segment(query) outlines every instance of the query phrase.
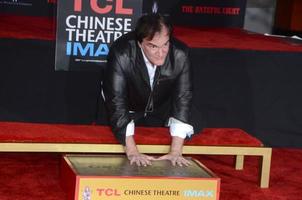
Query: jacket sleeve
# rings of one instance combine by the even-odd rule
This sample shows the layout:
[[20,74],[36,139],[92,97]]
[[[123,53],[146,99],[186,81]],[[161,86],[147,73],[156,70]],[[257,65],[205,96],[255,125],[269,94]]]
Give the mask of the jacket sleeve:
[[192,76],[190,62],[188,54],[188,52],[185,52],[182,58],[184,58],[182,62],[175,61],[182,65],[181,69],[182,69],[179,75],[176,80],[175,88],[172,103],[173,101],[172,110],[172,117],[173,117],[185,123],[189,123],[190,111],[191,104],[192,100]]
[[127,90],[127,83],[125,75],[122,69],[122,64],[127,65],[127,62],[123,62],[128,59],[122,59],[123,63],[120,62],[122,54],[118,53],[113,49],[109,52],[107,67],[105,74],[103,89],[105,98],[105,102],[108,114],[111,127],[114,134],[117,139],[121,144],[125,145],[126,128],[128,123],[131,121],[129,115],[128,107]]

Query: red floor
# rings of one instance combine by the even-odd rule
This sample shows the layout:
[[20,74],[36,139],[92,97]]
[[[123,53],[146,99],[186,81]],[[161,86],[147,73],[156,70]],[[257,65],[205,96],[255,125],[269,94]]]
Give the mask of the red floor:
[[[245,168],[243,171],[236,171],[233,167],[233,160],[231,156],[198,156],[198,159],[214,172],[222,179],[221,188],[220,200],[302,200],[302,172],[301,168],[302,158],[302,149],[273,149],[272,166],[271,170],[270,189],[260,189],[258,185],[258,158],[250,157],[246,157]],[[5,200],[66,200],[66,195],[60,186],[59,181],[60,174],[59,170],[60,158],[60,154],[30,153],[0,153],[0,199]]]

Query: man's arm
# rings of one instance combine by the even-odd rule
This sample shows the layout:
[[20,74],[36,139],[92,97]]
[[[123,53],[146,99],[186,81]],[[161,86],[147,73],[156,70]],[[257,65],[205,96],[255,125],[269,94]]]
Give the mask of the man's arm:
[[129,160],[131,165],[135,163],[138,166],[145,166],[153,164],[150,162],[153,160],[155,160],[154,157],[143,154],[141,154],[138,150],[134,139],[133,136],[127,136],[126,138],[126,142],[125,151],[127,156]]
[[127,126],[126,130],[126,134],[125,149],[124,147],[127,156],[129,160],[131,165],[135,163],[138,166],[144,166],[151,165],[151,160],[155,160],[154,159],[153,157],[142,154],[138,151],[134,138],[133,138],[135,130],[135,125],[133,119]]
[[[106,106],[109,114],[110,122],[113,132],[120,143],[124,145],[125,152],[131,164],[135,163],[139,166],[144,166],[152,164],[149,162],[155,158],[142,154],[140,154],[137,148],[133,137],[134,131],[134,124],[131,120],[129,116],[128,103],[126,87],[127,82],[117,55],[113,49],[108,56],[108,62],[104,84],[104,91]],[[127,132],[132,132],[126,136]]]
[[182,153],[184,138],[193,134],[193,127],[187,123],[189,123],[189,116],[192,98],[192,79],[189,58],[187,54],[186,54],[182,68],[182,71],[177,80],[175,89],[173,97],[172,116],[172,120],[170,119],[174,124],[170,124],[170,132],[172,137],[172,141],[169,153],[159,158],[160,160],[167,159],[171,161],[173,165],[187,166],[191,163],[183,157]]
[[[110,123],[113,132],[115,136],[121,144],[125,145],[125,139],[126,129],[127,125],[131,120],[129,116],[128,110],[127,89],[126,91],[127,83],[126,78],[121,66],[120,59],[123,53],[117,52],[118,47],[113,45],[113,46],[109,53],[108,57],[108,61],[106,69],[103,87],[104,94],[105,98],[105,102]],[[126,65],[128,63],[122,63]]]
[[183,54],[183,59],[179,59],[176,63],[178,62],[182,63],[182,70],[176,81],[172,99],[172,110],[171,117],[172,117],[180,121],[185,123],[189,123],[189,118],[193,92],[191,67],[189,59],[188,52],[187,52]]

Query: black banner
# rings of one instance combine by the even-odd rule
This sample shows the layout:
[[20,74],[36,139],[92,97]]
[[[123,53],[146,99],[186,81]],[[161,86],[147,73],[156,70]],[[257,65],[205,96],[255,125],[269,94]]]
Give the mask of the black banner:
[[0,12],[3,13],[15,15],[38,16],[54,16],[54,13],[55,5],[53,0],[0,0]]
[[142,0],[115,0],[111,1],[101,0],[66,0],[62,1],[58,1],[57,18],[57,30],[56,53],[55,70],[94,70],[99,69],[105,65],[107,61],[106,57],[107,57],[111,43],[122,35],[131,31],[134,27],[137,20],[141,15],[142,5]]
[[143,0],[143,12],[144,14],[149,13],[159,13],[166,16],[171,14],[175,8],[182,0]]
[[244,21],[245,12],[246,4],[246,0],[181,0],[175,8],[172,14],[175,24],[184,25],[198,26],[221,27],[243,27]]

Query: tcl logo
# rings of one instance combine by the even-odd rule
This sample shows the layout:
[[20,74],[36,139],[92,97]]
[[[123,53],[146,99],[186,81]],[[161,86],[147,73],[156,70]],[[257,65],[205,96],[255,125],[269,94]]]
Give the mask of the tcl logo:
[[121,195],[117,189],[109,188],[98,188],[97,191],[99,196],[121,196]]
[[[129,8],[124,8],[124,0],[114,0],[116,1],[110,0],[106,0],[104,3],[104,0],[103,1],[98,3],[98,0],[90,0],[90,6],[93,11],[99,14],[105,14],[110,12],[113,11],[113,7],[114,9],[114,13],[117,14],[132,15],[133,13],[133,9]],[[84,0],[74,0],[74,11],[82,12],[82,1]]]

